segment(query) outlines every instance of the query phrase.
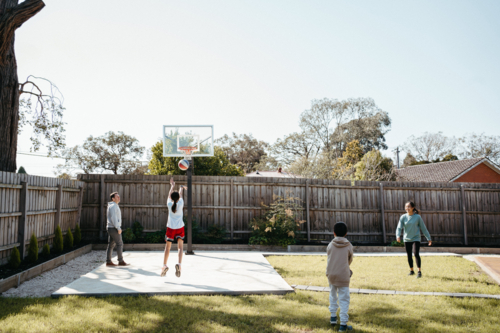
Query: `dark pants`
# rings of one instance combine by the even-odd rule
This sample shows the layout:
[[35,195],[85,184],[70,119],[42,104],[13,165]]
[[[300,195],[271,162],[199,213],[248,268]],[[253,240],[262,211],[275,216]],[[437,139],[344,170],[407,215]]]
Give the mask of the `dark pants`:
[[116,244],[116,249],[119,262],[123,261],[123,243],[121,235],[116,228],[108,228],[107,230],[108,234],[108,238],[107,257],[106,261],[109,263],[111,262],[112,253],[115,246]]
[[421,260],[419,254],[420,246],[420,242],[405,242],[405,246],[407,254],[408,260],[408,261],[410,268],[413,268],[412,249],[413,248],[414,248],[413,253],[414,251],[417,267],[421,269]]

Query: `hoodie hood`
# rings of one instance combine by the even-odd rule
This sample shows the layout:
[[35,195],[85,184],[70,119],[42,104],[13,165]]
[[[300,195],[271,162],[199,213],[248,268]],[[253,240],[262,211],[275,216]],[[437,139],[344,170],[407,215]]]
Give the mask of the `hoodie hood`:
[[348,238],[342,237],[335,237],[332,241],[333,245],[338,248],[341,248],[349,246],[350,244],[349,240],[346,239]]
[[116,205],[117,204],[113,201],[109,202],[108,201],[108,206]]

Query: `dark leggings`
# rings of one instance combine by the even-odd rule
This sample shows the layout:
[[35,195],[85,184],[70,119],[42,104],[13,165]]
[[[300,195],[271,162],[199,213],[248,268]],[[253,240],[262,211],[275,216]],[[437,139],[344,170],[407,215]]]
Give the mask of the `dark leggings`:
[[407,254],[408,260],[408,261],[410,268],[413,268],[412,249],[414,245],[414,251],[416,262],[418,268],[421,268],[421,260],[419,254],[420,246],[420,242],[416,241],[418,242],[405,242],[405,246]]

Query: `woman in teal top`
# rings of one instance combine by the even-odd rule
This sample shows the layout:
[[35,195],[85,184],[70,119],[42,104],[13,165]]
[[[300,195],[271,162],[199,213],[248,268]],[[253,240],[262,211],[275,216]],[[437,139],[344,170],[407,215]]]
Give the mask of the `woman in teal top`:
[[410,275],[414,275],[412,253],[412,247],[414,252],[418,270],[417,278],[421,278],[422,275],[421,270],[421,260],[419,255],[421,236],[421,232],[424,234],[428,241],[428,246],[432,245],[431,237],[420,215],[413,202],[410,201],[405,204],[405,209],[407,213],[401,216],[397,227],[396,233],[397,241],[401,242],[401,232],[404,228],[404,241],[410,268]]

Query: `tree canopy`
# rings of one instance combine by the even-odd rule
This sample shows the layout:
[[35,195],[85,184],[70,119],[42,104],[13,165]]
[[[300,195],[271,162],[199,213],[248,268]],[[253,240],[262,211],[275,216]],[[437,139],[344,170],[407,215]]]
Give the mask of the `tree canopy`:
[[256,170],[256,165],[258,165],[263,157],[267,155],[266,150],[269,146],[269,144],[263,141],[259,141],[250,134],[244,134],[238,135],[233,132],[231,136],[225,135],[215,141],[226,155],[231,163],[239,166],[247,173],[249,173]]
[[139,141],[134,137],[128,135],[122,132],[115,133],[111,131],[101,136],[97,137],[89,136],[81,146],[78,145],[64,150],[61,155],[65,160],[65,164],[57,166],[60,171],[64,171],[69,174],[76,170],[81,170],[86,173],[110,171],[116,174],[130,174],[141,166],[141,161],[145,148],[139,145]]

